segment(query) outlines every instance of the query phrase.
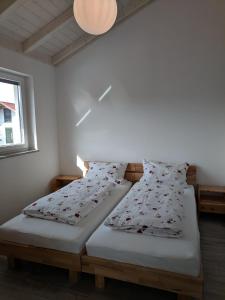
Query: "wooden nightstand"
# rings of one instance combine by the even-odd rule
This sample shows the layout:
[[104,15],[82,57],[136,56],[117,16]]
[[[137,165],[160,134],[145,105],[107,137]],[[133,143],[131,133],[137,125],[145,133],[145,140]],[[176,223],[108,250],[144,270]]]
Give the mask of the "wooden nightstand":
[[82,176],[78,175],[61,175],[57,176],[52,180],[50,185],[51,191],[52,192],[56,191],[61,188],[73,181],[82,178]]
[[199,212],[205,212],[212,213],[225,214],[225,187],[219,186],[214,186],[200,185],[198,191],[198,208]]

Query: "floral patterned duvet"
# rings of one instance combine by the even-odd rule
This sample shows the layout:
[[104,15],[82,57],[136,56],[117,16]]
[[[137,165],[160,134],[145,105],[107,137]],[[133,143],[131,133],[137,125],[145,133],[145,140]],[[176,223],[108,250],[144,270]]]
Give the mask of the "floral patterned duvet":
[[182,236],[182,228],[184,212],[183,205],[183,201],[184,187],[176,186],[172,184],[168,185],[153,182],[141,181],[136,183],[117,207],[109,216],[106,220],[104,224],[114,229],[137,233],[162,237],[178,237]]
[[72,225],[79,223],[85,217],[102,202],[104,201],[114,187],[113,183],[102,180],[95,180],[85,178],[78,180],[74,181],[68,185],[61,189],[53,193],[43,197],[26,207],[23,211],[23,213],[29,216],[65,223]]

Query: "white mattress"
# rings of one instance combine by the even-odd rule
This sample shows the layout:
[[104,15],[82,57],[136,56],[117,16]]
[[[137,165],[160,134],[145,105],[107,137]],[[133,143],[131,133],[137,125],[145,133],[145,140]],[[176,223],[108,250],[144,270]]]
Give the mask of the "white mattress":
[[195,198],[194,197],[194,189],[190,187],[185,190],[184,209],[185,209],[184,232],[184,236],[181,238],[166,238],[142,235],[114,230],[102,224],[98,228],[92,235],[86,244],[87,253],[88,255],[121,262],[159,269],[194,276],[198,276],[200,269],[200,238],[197,219]]
[[111,211],[114,207],[123,197],[127,193],[131,186],[131,182],[126,182],[125,184],[116,186],[106,200],[95,209],[85,218],[81,222],[75,226],[52,221],[29,217],[22,214],[19,215],[0,226],[0,239],[20,243],[27,244],[39,247],[43,247],[73,253],[79,253],[83,248],[85,243],[91,234],[102,221]]

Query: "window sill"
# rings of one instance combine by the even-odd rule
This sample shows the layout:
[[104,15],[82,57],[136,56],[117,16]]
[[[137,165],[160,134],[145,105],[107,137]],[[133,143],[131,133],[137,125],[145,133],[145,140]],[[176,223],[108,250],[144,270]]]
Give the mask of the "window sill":
[[17,151],[19,152],[5,154],[3,155],[0,154],[0,160],[3,159],[12,157],[24,155],[30,153],[39,152],[39,150],[37,149],[30,149],[32,150]]

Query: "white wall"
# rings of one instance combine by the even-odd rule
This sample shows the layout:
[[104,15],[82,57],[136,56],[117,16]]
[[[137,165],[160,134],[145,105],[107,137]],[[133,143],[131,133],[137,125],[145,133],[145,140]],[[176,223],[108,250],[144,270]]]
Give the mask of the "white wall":
[[9,69],[27,74],[33,76],[34,84],[34,89],[36,109],[37,131],[37,139],[39,152],[0,160],[0,223],[1,223],[17,214],[24,206],[33,201],[48,191],[48,185],[50,180],[59,173],[58,160],[58,150],[57,131],[56,112],[55,89],[55,72],[53,67],[43,64],[21,55],[2,48],[0,48],[0,66]]
[[[115,161],[120,160],[133,162],[141,160],[145,157],[157,160],[174,161],[188,161],[199,166],[199,182],[225,184],[225,87],[224,83],[225,73],[225,1],[213,0],[157,0],[150,5],[100,39],[96,41],[62,64],[56,70],[61,173],[76,173],[76,157],[77,153],[82,159]],[[110,84],[113,88],[99,104],[98,99]],[[78,128],[74,126],[90,108],[91,112]]]

